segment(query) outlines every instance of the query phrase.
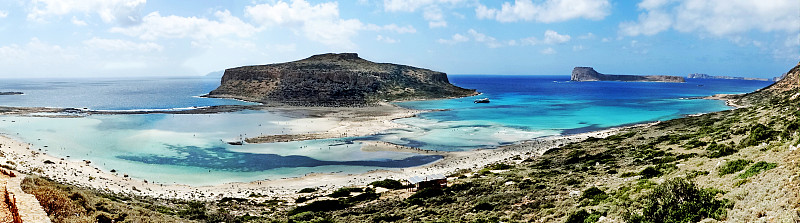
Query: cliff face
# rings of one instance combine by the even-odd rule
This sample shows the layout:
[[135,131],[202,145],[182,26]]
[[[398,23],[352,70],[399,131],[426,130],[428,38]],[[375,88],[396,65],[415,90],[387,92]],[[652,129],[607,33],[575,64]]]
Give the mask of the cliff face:
[[636,75],[612,75],[602,74],[597,72],[591,67],[574,67],[571,78],[572,81],[615,81],[638,82],[685,82],[684,78],[677,76],[655,75],[642,76]]
[[461,88],[450,84],[445,73],[409,66],[385,63],[376,63],[362,59],[356,53],[344,53],[342,54],[323,54],[292,62],[276,64],[238,67],[225,70],[220,87],[210,92],[207,96],[239,99],[258,102],[308,106],[342,106],[365,105],[387,100],[433,99],[469,96],[478,93],[474,90]]

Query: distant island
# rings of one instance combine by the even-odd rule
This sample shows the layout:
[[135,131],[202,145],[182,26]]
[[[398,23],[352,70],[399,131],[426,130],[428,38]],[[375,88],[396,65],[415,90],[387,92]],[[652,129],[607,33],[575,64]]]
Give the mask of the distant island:
[[614,81],[637,82],[685,82],[684,78],[678,76],[656,75],[649,75],[645,76],[635,75],[618,75],[602,74],[597,72],[591,67],[575,67],[572,72],[571,81]]
[[694,79],[722,79],[743,80],[749,80],[768,81],[778,81],[775,79],[757,78],[743,77],[723,76],[712,76],[707,74],[695,73],[693,74],[689,74],[688,73],[687,78]]
[[0,92],[0,95],[21,95],[24,93],[22,92]]
[[265,65],[248,66],[226,69],[221,79],[221,85],[206,96],[220,98],[230,98],[272,104],[279,104],[303,106],[362,106],[387,101],[449,98],[476,95],[476,91],[455,86],[450,83],[445,73],[403,65],[372,62],[361,58],[355,53],[346,53],[336,54],[330,53],[312,56],[298,61]]

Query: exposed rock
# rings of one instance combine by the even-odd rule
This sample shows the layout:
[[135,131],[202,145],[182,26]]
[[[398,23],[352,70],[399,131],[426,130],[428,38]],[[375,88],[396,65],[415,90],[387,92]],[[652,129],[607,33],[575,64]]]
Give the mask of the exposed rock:
[[0,92],[0,95],[21,95],[24,93],[22,92]]
[[248,66],[226,69],[220,86],[206,96],[211,97],[231,98],[272,104],[282,104],[306,106],[362,106],[384,101],[449,98],[468,96],[478,94],[475,90],[461,88],[450,84],[445,73],[409,66],[385,63],[376,63],[362,59],[355,53],[313,55],[306,59],[292,62],[266,65]]
[[616,75],[602,74],[597,72],[591,67],[574,67],[571,78],[572,81],[615,81],[638,82],[685,82],[684,78],[678,76],[656,75],[641,76],[637,75]]
[[693,74],[689,74],[688,73],[687,78],[694,79],[722,79],[743,80],[748,80],[767,81],[771,81],[771,79],[763,78],[740,77],[726,76],[713,76],[706,74],[695,73]]

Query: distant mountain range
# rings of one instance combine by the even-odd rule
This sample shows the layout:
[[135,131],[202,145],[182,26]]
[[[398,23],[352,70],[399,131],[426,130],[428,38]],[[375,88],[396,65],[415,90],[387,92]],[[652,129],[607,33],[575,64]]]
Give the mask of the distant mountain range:
[[776,81],[781,79],[778,77],[772,79],[760,78],[741,77],[723,76],[713,76],[706,74],[696,73],[692,73],[694,74],[689,74],[688,73],[687,78],[694,79],[722,79],[743,80],[748,80],[769,81]]

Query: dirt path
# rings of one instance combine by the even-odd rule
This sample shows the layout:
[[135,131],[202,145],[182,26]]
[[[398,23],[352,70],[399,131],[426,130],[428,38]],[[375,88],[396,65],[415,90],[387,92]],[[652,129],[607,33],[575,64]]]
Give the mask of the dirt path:
[[8,204],[9,201],[6,199],[6,195],[5,186],[8,181],[11,177],[4,175],[6,174],[0,174],[0,191],[3,193],[0,193],[0,222],[13,222],[13,218],[11,210],[9,205]]

